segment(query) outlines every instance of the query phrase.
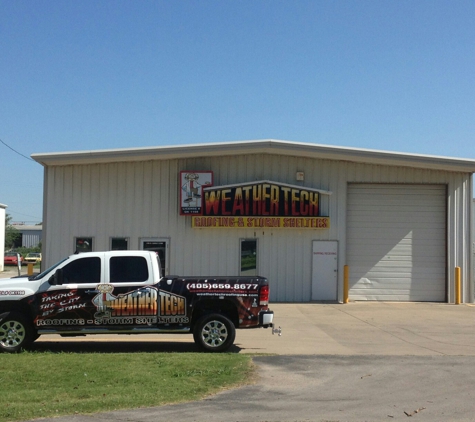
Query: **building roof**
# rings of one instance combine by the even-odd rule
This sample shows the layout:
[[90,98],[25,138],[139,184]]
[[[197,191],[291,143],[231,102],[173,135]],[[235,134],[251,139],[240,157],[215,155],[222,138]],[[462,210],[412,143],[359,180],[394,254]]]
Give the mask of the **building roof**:
[[42,231],[42,225],[34,225],[16,224],[12,224],[12,226],[16,229],[20,231]]
[[473,173],[475,172],[475,160],[430,155],[414,154],[366,149],[334,146],[267,139],[261,140],[167,146],[98,150],[31,154],[33,159],[44,166],[54,166],[139,161],[160,160],[171,159],[251,154],[271,154],[344,161],[359,163],[368,163],[375,164]]

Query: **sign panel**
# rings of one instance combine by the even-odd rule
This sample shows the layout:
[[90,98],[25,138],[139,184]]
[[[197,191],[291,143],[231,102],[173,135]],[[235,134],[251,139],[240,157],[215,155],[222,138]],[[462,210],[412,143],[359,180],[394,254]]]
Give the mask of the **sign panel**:
[[216,217],[196,216],[192,218],[192,227],[197,228],[289,228],[312,229],[330,229],[330,217],[260,217],[256,216],[252,217]]
[[209,171],[182,171],[180,174],[180,215],[202,215],[203,193],[203,188],[207,186],[212,186],[213,182],[213,172]]
[[319,191],[313,189],[296,186],[279,184],[268,181],[262,181],[248,184],[216,187],[208,187],[204,189],[205,200],[204,205],[203,215],[212,216],[319,216]]
[[233,185],[219,186],[213,186],[213,172],[203,172],[181,171],[180,176],[180,205],[181,215],[192,215],[192,227],[199,228],[288,228],[311,229],[328,229],[330,225],[329,217],[322,217],[319,213],[320,193],[331,194],[331,193],[317,189],[274,182],[265,180]]

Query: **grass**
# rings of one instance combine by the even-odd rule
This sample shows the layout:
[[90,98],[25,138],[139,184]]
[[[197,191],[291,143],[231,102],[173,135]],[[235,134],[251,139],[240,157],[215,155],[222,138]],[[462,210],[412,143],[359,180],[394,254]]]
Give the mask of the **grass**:
[[200,399],[221,390],[250,383],[254,373],[251,358],[245,355],[233,354],[165,353],[122,353],[112,354],[90,353],[52,353],[26,352],[18,354],[0,354],[0,422],[16,421],[71,414],[87,414],[114,410],[156,406]]

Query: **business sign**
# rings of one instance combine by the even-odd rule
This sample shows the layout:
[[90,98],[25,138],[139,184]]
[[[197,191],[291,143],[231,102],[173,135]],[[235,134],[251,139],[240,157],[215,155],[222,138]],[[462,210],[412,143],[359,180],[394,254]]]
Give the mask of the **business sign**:
[[[320,193],[330,193],[321,190],[279,183],[266,180],[233,185],[219,186],[212,186],[212,176],[204,177],[207,173],[187,172],[181,172],[181,215],[192,215],[192,227],[199,228],[288,228],[311,229],[328,229],[330,225],[329,217],[323,217],[319,215]],[[194,198],[197,193],[200,198]],[[204,181],[206,185],[200,183]]]
[[203,215],[210,216],[274,216],[284,217],[288,216],[301,217],[319,216],[319,191],[298,186],[286,185],[268,181],[261,181],[247,184],[204,188],[204,200]]
[[180,215],[202,215],[203,195],[203,188],[207,186],[212,186],[213,182],[213,172],[209,171],[200,172],[198,171],[182,171],[180,174]]
[[215,217],[195,216],[192,220],[192,227],[197,228],[288,228],[311,229],[326,229],[330,228],[330,217]]

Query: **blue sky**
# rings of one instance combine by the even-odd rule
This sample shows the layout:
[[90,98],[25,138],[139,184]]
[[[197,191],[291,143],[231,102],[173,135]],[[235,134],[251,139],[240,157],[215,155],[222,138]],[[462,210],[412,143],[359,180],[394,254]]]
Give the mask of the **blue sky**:
[[[273,138],[283,140],[475,159],[475,2],[471,0],[301,0],[171,1],[46,0],[40,1],[0,0],[0,140],[22,154],[134,147],[217,142]],[[13,221],[34,223],[42,221],[43,168],[0,144],[0,203],[6,204]]]

